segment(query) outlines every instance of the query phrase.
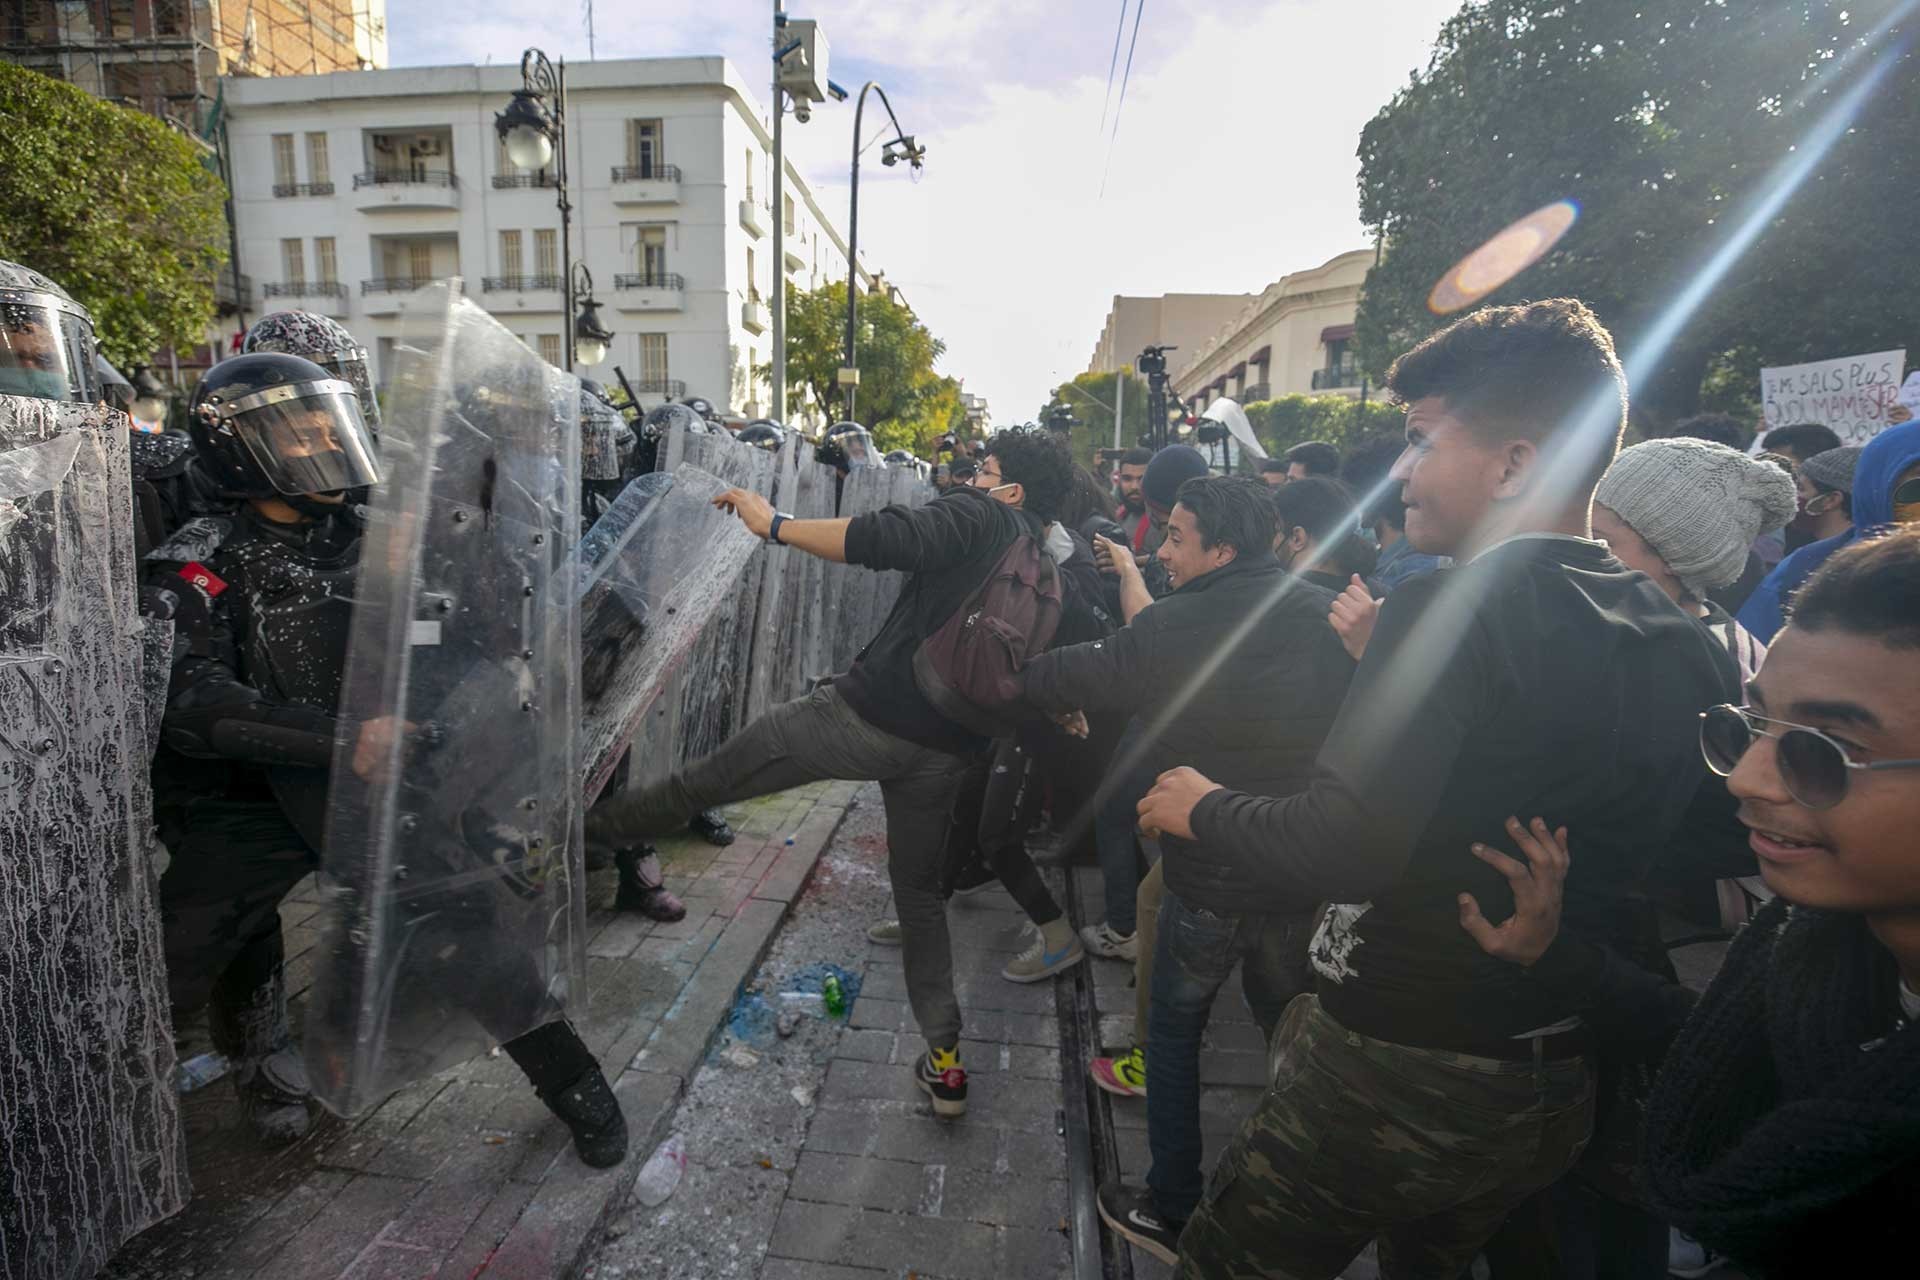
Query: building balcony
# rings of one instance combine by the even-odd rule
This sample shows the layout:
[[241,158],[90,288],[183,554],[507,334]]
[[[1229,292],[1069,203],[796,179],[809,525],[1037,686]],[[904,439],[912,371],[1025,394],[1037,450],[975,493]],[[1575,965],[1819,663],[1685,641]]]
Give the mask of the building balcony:
[[613,166],[611,170],[612,199],[616,204],[629,205],[676,203],[680,200],[681,172],[677,166],[662,164]]
[[807,265],[807,257],[797,248],[794,239],[788,238],[783,245],[783,255],[785,266],[788,272],[797,272]]
[[489,312],[560,312],[564,310],[564,279],[558,273],[485,277],[482,281],[482,293],[490,295],[483,304]]
[[739,215],[740,225],[756,239],[767,235],[770,212],[750,196],[739,203]]
[[558,185],[557,176],[548,170],[535,173],[497,173],[491,176],[491,186],[497,190],[532,188],[555,189]]
[[1359,369],[1354,367],[1336,367],[1313,370],[1311,381],[1311,390],[1330,390],[1346,388],[1358,388],[1362,383],[1363,375]]
[[1269,383],[1261,382],[1244,387],[1236,399],[1243,405],[1271,399],[1271,387]]
[[238,281],[238,288],[236,292],[234,272],[229,268],[223,268],[216,273],[214,290],[217,313],[223,316],[233,314],[242,306],[251,308],[253,285],[250,276],[240,274]]
[[355,175],[354,186],[357,207],[364,212],[387,210],[458,210],[461,203],[458,179],[452,171],[417,169],[403,170],[378,170]]
[[769,310],[764,301],[756,296],[743,301],[741,308],[741,323],[744,328],[757,335],[765,332],[769,325]]
[[271,190],[275,198],[313,197],[332,196],[335,192],[335,186],[331,181],[310,183],[276,183]]
[[346,318],[349,313],[348,303],[349,291],[346,285],[338,282],[290,281],[265,283],[261,289],[264,305],[276,310],[300,310],[337,318]]
[[408,276],[362,280],[360,286],[363,312],[369,316],[397,314],[408,296],[418,289],[435,282],[430,279],[415,279]]
[[687,385],[682,379],[647,379],[629,384],[635,396],[659,396],[666,400],[677,400],[687,395]]
[[684,308],[685,281],[681,275],[672,273],[624,273],[614,277],[616,309],[627,311],[678,311]]

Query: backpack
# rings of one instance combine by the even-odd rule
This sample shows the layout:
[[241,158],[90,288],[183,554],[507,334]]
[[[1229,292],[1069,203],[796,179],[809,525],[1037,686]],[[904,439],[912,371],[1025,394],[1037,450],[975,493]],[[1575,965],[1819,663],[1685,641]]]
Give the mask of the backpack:
[[926,638],[914,653],[913,671],[917,687],[939,713],[982,736],[999,737],[1009,734],[1026,714],[1021,710],[1019,674],[1028,658],[1045,651],[1053,640],[1062,613],[1062,585],[1059,570],[1036,537],[1024,533],[1013,541],[987,576],[946,622]]

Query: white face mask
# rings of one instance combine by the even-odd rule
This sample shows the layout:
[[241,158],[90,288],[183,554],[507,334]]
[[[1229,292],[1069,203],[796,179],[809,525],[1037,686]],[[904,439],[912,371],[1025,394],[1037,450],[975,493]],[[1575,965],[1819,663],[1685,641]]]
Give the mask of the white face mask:
[[1049,525],[1045,536],[1044,547],[1046,554],[1057,563],[1064,564],[1072,557],[1075,549],[1071,535],[1061,523],[1056,521]]

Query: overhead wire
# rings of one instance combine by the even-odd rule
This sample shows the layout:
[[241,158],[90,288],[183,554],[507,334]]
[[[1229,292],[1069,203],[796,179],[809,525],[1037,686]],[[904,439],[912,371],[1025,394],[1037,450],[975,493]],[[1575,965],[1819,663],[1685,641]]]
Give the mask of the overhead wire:
[[1122,0],[1116,25],[1116,31],[1103,100],[1103,110],[1099,130],[1104,135],[1112,97],[1114,74],[1118,64],[1118,53],[1125,26],[1129,0]]
[[1103,199],[1113,151],[1116,141],[1130,76],[1145,0],[1138,0],[1134,13],[1134,25],[1128,48],[1128,53],[1122,77],[1119,98],[1114,110],[1113,127],[1104,161],[1100,194]]

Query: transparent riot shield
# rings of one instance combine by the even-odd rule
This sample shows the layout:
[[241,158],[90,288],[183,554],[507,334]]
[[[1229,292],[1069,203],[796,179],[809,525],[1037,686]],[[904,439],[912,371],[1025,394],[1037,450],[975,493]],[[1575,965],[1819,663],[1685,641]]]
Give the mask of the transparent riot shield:
[[579,410],[577,381],[544,363],[452,284],[423,289],[406,302],[381,451],[383,477],[373,494],[345,673],[323,860],[329,911],[304,1042],[315,1091],[333,1111],[354,1115],[405,1084],[532,1030],[584,997],[577,576]]
[[0,396],[0,1030],[0,1149],[0,1276],[20,1280],[92,1275],[123,1241],[182,1208],[189,1193],[182,1130],[172,1079],[174,1056],[155,877],[126,417],[104,406]]
[[[580,582],[584,708],[583,749],[585,797],[595,799],[669,687],[684,670],[716,617],[733,606],[735,589],[761,542],[735,517],[712,506],[712,500],[732,485],[688,462],[673,471],[644,476],[630,484],[584,539]],[[671,731],[664,726],[649,740],[667,739]],[[740,453],[766,454],[730,443]]]

